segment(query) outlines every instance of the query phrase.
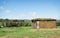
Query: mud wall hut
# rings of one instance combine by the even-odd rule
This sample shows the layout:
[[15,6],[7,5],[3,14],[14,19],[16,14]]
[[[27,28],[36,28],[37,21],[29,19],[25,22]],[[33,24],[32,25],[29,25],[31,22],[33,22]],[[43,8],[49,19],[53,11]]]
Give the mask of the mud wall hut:
[[54,28],[56,28],[56,19],[44,18],[39,18],[35,19],[32,19],[32,27],[36,29],[45,28],[49,29]]

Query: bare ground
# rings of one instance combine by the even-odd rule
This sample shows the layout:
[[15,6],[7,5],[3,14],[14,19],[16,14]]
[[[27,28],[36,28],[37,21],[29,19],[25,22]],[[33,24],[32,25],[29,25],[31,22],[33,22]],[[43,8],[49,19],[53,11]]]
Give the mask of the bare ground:
[[60,32],[60,29],[53,28],[55,29],[31,29],[30,31],[34,32],[40,30],[59,30]]

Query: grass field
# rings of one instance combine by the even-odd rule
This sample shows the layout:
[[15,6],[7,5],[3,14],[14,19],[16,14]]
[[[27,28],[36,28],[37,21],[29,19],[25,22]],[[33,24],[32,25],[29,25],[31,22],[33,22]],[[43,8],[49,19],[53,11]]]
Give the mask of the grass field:
[[10,28],[6,27],[4,28],[0,28],[0,38],[58,38],[59,37],[60,38],[60,30],[30,30],[33,28],[29,27],[12,27]]

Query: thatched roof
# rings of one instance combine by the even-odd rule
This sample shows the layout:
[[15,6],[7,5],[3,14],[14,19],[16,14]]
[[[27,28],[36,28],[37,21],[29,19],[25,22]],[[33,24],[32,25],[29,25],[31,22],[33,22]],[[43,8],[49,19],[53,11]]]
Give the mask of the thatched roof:
[[36,19],[32,19],[32,21],[56,21],[56,19],[46,18],[34,18]]

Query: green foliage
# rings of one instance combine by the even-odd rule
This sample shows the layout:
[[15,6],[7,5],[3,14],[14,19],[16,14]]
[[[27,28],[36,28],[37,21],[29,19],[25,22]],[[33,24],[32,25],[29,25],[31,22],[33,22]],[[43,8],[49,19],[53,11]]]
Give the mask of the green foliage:
[[19,25],[22,26],[31,26],[31,21],[29,20],[24,20],[24,22],[19,22]]
[[[15,20],[10,19],[12,20],[8,19],[0,19],[0,23],[1,21],[0,25],[2,23],[3,26],[11,27],[14,26],[31,26],[31,20],[19,20],[15,19]],[[13,23],[15,22],[19,22],[15,25]]]
[[0,26],[2,26],[2,22],[0,22]]
[[60,25],[58,25],[57,28],[60,28]]
[[56,22],[57,26],[60,26],[60,20],[57,20]]

